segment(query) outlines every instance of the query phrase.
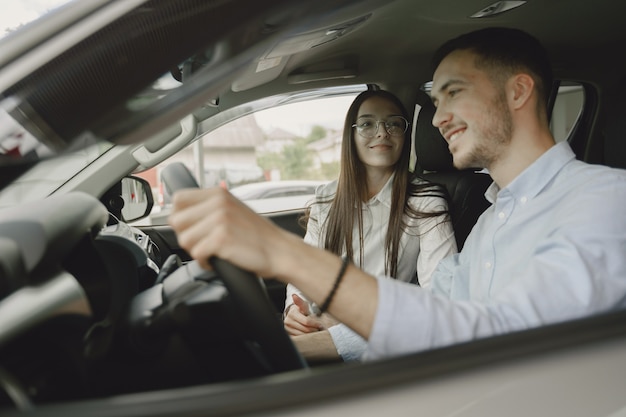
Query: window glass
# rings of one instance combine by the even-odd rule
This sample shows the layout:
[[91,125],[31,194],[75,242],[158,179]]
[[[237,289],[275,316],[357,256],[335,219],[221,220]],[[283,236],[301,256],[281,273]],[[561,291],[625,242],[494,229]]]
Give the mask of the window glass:
[[199,140],[154,168],[138,174],[153,185],[155,205],[150,220],[151,224],[165,224],[171,203],[159,173],[167,164],[177,161],[184,163],[194,175],[201,187],[221,186],[230,190],[259,213],[268,213],[303,208],[311,201],[317,186],[338,177],[343,124],[348,108],[360,90],[365,90],[365,85],[346,93],[325,98],[323,92],[309,100],[286,104],[259,111],[231,121],[208,133]]
[[2,13],[0,13],[0,38],[6,36],[10,33],[50,12],[51,11],[70,2],[72,0],[32,0],[28,1],[24,0],[18,1],[14,1],[4,0]]
[[566,140],[581,114],[584,104],[584,89],[580,84],[572,83],[562,84],[559,88],[553,109],[550,126],[556,141],[558,142]]

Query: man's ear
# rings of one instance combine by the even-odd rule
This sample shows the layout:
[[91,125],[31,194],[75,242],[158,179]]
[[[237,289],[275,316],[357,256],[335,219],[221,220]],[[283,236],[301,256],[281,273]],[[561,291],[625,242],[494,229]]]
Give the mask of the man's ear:
[[529,99],[535,95],[535,84],[534,80],[530,75],[523,73],[518,73],[509,79],[508,87],[510,105],[516,110],[522,108],[528,103]]

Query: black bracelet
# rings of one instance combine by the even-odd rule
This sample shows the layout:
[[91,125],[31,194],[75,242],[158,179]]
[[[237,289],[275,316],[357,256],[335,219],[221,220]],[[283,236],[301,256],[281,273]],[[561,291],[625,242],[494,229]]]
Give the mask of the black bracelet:
[[339,285],[345,273],[347,266],[349,262],[348,258],[345,256],[342,258],[342,262],[340,270],[336,278],[332,288],[316,315],[319,316],[328,309],[329,306],[333,299]]

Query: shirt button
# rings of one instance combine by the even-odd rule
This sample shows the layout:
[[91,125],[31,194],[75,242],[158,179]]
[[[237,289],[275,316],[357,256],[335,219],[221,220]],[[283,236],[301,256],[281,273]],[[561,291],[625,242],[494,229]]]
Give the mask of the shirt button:
[[505,215],[505,213],[503,212],[499,212],[498,215],[499,219],[504,219]]
[[526,196],[525,196],[520,199],[521,203],[525,204],[527,201],[528,200]]
[[491,269],[492,265],[491,262],[486,262],[485,264],[485,268],[487,269]]

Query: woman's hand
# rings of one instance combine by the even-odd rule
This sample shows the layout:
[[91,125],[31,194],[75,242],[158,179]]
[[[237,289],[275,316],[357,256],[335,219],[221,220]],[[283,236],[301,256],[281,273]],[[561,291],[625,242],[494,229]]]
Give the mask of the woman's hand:
[[311,315],[309,303],[305,300],[296,294],[292,294],[293,303],[288,309],[284,319],[284,325],[286,330],[289,335],[294,336],[315,332],[326,329],[339,322],[330,315],[325,313],[320,318],[312,314]]
[[292,297],[294,304],[290,305],[285,316],[284,321],[285,329],[289,335],[294,336],[315,332],[324,329],[323,324],[319,317],[311,314],[309,304],[307,301],[293,293]]

